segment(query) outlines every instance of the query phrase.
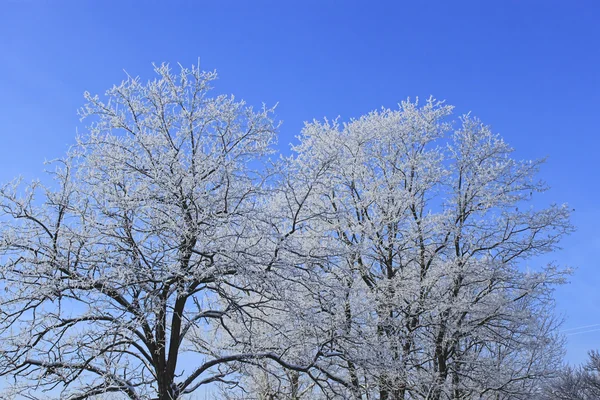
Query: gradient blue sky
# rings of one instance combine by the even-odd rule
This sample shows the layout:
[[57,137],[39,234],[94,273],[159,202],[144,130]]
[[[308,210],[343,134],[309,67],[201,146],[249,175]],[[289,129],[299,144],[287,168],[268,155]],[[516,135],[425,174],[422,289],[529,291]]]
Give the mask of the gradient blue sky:
[[218,69],[217,92],[233,93],[254,105],[279,103],[276,116],[283,120],[279,145],[286,150],[306,120],[325,117],[356,117],[380,106],[393,107],[407,97],[436,97],[456,106],[458,113],[472,111],[516,148],[517,158],[550,157],[541,175],[553,188],[541,198],[546,202],[568,202],[576,211],[572,219],[579,230],[563,242],[563,250],[549,257],[561,264],[578,267],[569,285],[557,290],[558,311],[567,317],[564,329],[599,324],[578,330],[569,330],[567,361],[581,362],[589,349],[600,348],[600,274],[598,256],[600,249],[600,184],[598,119],[600,104],[600,1],[425,1],[421,2],[349,1],[82,1],[2,1],[0,7],[0,183],[21,175],[28,179],[41,175],[44,160],[62,156],[74,139],[76,128],[83,129],[75,112],[83,103],[84,89],[98,94],[124,78],[123,69],[146,78],[152,75],[150,62],[196,63],[199,56],[204,69]]

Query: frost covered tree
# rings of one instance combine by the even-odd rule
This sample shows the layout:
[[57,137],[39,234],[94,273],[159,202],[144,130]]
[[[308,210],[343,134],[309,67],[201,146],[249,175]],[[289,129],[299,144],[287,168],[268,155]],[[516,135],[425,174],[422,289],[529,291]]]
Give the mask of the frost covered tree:
[[210,383],[220,384],[225,398],[262,399],[527,399],[538,393],[544,380],[552,377],[561,359],[561,342],[553,315],[552,288],[564,280],[565,271],[553,266],[538,269],[525,264],[534,256],[554,250],[561,238],[571,230],[566,206],[536,208],[526,203],[547,187],[535,177],[542,161],[516,161],[509,146],[480,121],[467,115],[454,125],[451,106],[431,100],[422,106],[406,100],[399,109],[374,112],[345,124],[325,121],[306,124],[292,155],[271,169],[265,163],[277,130],[268,108],[256,111],[231,97],[208,95],[215,74],[182,68],[177,74],[164,65],[156,67],[157,78],[145,84],[133,77],[107,91],[105,99],[87,94],[81,116],[91,123],[65,159],[57,161],[49,186],[36,182],[25,188],[17,181],[0,188],[0,377],[14,378],[13,392],[36,398],[42,390],[70,400],[114,395],[134,399],[176,400]]
[[[104,98],[88,94],[81,114],[90,127],[52,173],[54,182],[46,187],[37,181],[24,189],[17,181],[0,189],[1,230],[0,239],[0,376],[15,378],[15,392],[34,396],[47,389],[65,399],[86,399],[102,393],[118,393],[132,399],[176,399],[210,382],[226,381],[235,364],[257,356],[247,339],[252,322],[248,310],[257,310],[269,301],[265,280],[259,277],[270,246],[263,239],[260,214],[264,197],[261,161],[269,152],[276,128],[268,108],[256,111],[230,96],[209,97],[209,85],[217,76],[194,67],[174,74],[166,64],[154,68],[158,78],[146,83],[132,77],[107,91]],[[230,320],[243,327],[236,332],[228,328]],[[249,293],[259,293],[249,302]]]
[[538,397],[541,400],[591,400],[600,398],[600,353],[595,350],[588,353],[589,357],[588,361],[583,365],[576,367],[566,366],[560,370],[558,376],[547,384],[542,395]]
[[[511,156],[512,150],[501,138],[476,119],[465,115],[455,129],[448,120],[453,108],[430,99],[423,107],[406,100],[399,109],[374,112],[343,125],[326,121],[307,124],[287,166],[287,176],[273,202],[290,234],[281,241],[278,261],[289,268],[299,285],[289,288],[289,315],[305,323],[284,335],[299,358],[336,378],[317,386],[320,396],[331,398],[424,399],[527,399],[538,390],[541,380],[552,375],[561,357],[561,342],[556,330],[558,322],[552,316],[552,287],[563,281],[565,272],[553,266],[529,270],[524,263],[529,258],[555,249],[560,238],[571,230],[566,205],[537,209],[527,205],[533,194],[547,190],[545,185],[534,177],[542,161],[516,161]],[[308,349],[294,344],[310,342]]]

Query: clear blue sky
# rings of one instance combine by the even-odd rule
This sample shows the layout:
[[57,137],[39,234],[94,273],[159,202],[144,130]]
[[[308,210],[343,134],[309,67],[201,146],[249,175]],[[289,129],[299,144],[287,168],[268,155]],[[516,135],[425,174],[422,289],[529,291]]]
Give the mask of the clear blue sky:
[[[73,141],[76,127],[83,128],[76,115],[84,90],[100,93],[124,77],[123,68],[133,75],[151,77],[151,62],[196,63],[199,56],[202,68],[219,70],[218,92],[234,93],[254,105],[279,103],[277,116],[284,121],[279,145],[286,149],[305,121],[326,116],[356,117],[380,106],[392,107],[407,97],[434,95],[456,106],[459,113],[470,111],[489,124],[517,149],[518,158],[550,157],[541,176],[554,188],[542,197],[545,202],[568,202],[576,211],[573,219],[579,230],[564,242],[562,251],[550,257],[560,263],[578,268],[569,285],[557,291],[558,309],[568,317],[564,329],[600,323],[600,208],[599,127],[600,91],[600,1],[431,1],[415,2],[379,1],[83,1],[3,0],[0,11],[0,181],[4,182],[19,174],[28,179],[41,175],[43,160],[60,157]],[[583,361],[587,349],[600,348],[600,330],[568,336],[568,361]]]

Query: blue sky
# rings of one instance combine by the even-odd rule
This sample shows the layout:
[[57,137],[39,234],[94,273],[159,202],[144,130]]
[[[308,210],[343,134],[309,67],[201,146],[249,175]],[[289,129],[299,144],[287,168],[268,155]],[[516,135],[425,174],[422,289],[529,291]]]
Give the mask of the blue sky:
[[[541,175],[553,188],[541,201],[568,203],[576,210],[572,219],[579,230],[563,242],[563,250],[549,257],[560,264],[578,267],[569,285],[557,290],[558,311],[566,316],[565,329],[600,324],[600,230],[600,184],[598,119],[600,104],[600,3],[593,1],[429,1],[425,2],[347,1],[102,1],[2,1],[0,17],[0,183],[21,175],[28,179],[41,175],[44,160],[62,156],[74,139],[76,128],[83,129],[75,112],[83,103],[82,92],[100,93],[125,77],[123,71],[150,78],[152,62],[195,64],[199,56],[204,69],[218,69],[217,92],[233,93],[254,105],[279,103],[276,116],[283,120],[279,146],[286,150],[306,120],[325,117],[356,117],[380,106],[392,107],[405,98],[434,96],[456,106],[457,113],[472,111],[515,147],[517,158],[550,157]],[[600,348],[600,325],[568,332],[567,361],[582,362],[588,349]]]

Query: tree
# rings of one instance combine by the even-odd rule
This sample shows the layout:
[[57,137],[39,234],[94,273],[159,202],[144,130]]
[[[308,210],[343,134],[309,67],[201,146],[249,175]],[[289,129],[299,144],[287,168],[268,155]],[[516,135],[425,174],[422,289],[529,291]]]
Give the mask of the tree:
[[552,375],[560,360],[562,348],[556,329],[559,322],[552,317],[552,287],[563,281],[565,272],[551,265],[536,271],[524,271],[522,261],[555,248],[561,237],[571,231],[567,206],[553,206],[538,210],[526,205],[534,194],[548,189],[534,177],[542,161],[517,161],[511,158],[512,149],[486,126],[466,115],[457,129],[448,120],[453,108],[431,99],[423,106],[407,101],[397,110],[376,111],[345,124],[312,122],[305,127],[287,167],[287,177],[273,203],[293,232],[280,246],[281,263],[293,266],[298,284],[288,297],[305,300],[305,305],[291,300],[289,313],[305,321],[301,335],[312,343],[313,352],[303,356],[338,378],[318,387],[326,397],[396,399],[530,398],[542,379]]
[[523,260],[552,250],[571,229],[568,207],[554,205],[541,209],[526,206],[534,194],[547,188],[534,178],[542,161],[514,161],[511,147],[475,118],[464,116],[457,127],[449,120],[453,108],[431,98],[424,106],[405,100],[398,110],[376,111],[343,125],[332,122],[306,124],[292,155],[270,169],[265,162],[277,130],[268,108],[257,112],[228,96],[208,97],[213,74],[184,68],[176,75],[163,65],[155,68],[159,78],[145,84],[133,77],[107,91],[107,101],[88,94],[82,117],[92,121],[88,130],[52,173],[54,183],[46,187],[37,181],[23,190],[18,181],[0,189],[3,224],[0,237],[0,376],[15,377],[15,389],[36,398],[38,390],[60,390],[60,398],[83,399],[114,392],[133,399],[176,400],[206,384],[221,383],[228,398],[427,399],[526,399],[538,394],[543,380],[551,378],[560,361],[562,345],[553,314],[552,287],[563,282],[566,271],[554,267],[525,269]]
[[[4,222],[0,232],[0,286],[0,376],[16,377],[18,391],[60,389],[60,398],[83,399],[102,393],[118,392],[132,399],[152,398],[173,400],[210,382],[224,381],[235,368],[234,362],[254,357],[242,335],[228,329],[229,320],[250,327],[248,309],[259,308],[269,300],[263,281],[254,278],[269,247],[261,237],[261,204],[265,195],[262,175],[260,163],[269,152],[276,128],[271,118],[272,108],[256,111],[230,96],[208,97],[216,73],[184,68],[176,75],[165,65],[155,67],[158,78],[145,84],[131,77],[106,92],[107,100],[85,93],[87,104],[81,111],[81,117],[92,121],[88,131],[53,172],[54,184],[46,187],[37,181],[23,191],[18,181],[0,189],[0,206]],[[180,367],[180,357],[190,355],[194,361],[192,369]],[[259,292],[262,301],[246,302],[249,292]]]
[[585,364],[578,367],[574,367],[566,366],[560,370],[559,375],[548,383],[543,394],[540,397],[541,400],[549,400],[553,399],[562,400],[592,400],[600,397],[600,353],[597,351],[590,351],[588,360]]

